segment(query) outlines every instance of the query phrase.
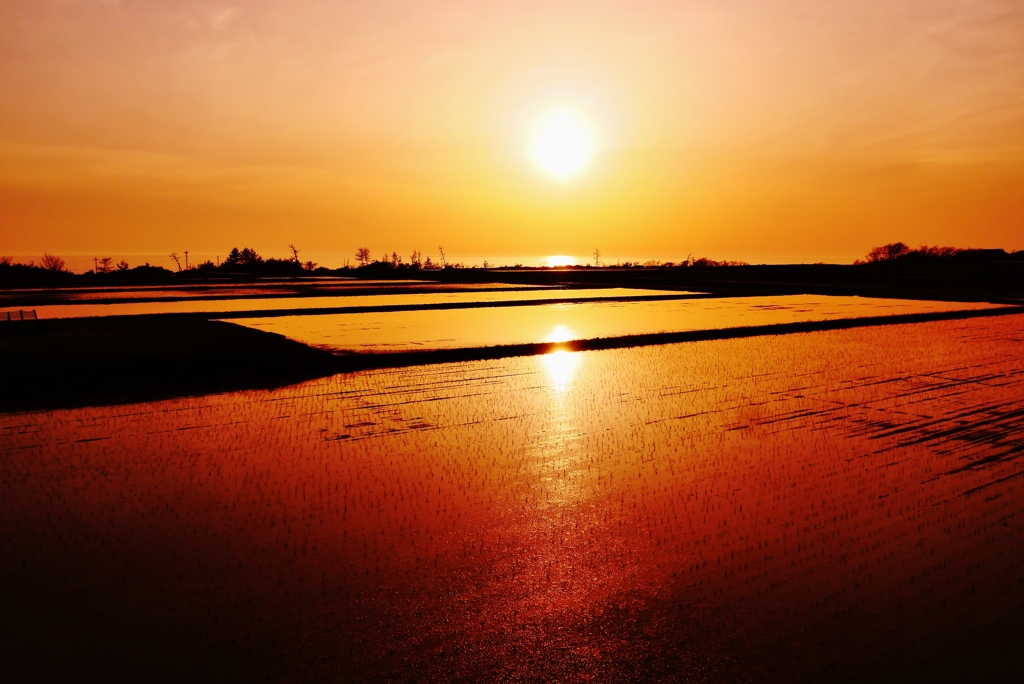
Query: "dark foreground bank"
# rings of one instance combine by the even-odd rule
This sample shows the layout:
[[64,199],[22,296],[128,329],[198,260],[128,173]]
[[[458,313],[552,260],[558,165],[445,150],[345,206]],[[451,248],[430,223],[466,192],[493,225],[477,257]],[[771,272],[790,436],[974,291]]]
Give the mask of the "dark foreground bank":
[[229,324],[186,317],[141,316],[124,318],[47,320],[6,323],[0,328],[1,379],[0,412],[125,403],[236,390],[275,388],[334,372],[335,356],[282,337]]

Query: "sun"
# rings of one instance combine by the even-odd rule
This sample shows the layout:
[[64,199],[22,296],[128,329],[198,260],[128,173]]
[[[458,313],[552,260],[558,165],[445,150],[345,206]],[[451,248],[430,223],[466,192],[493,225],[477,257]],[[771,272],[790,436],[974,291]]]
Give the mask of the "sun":
[[549,111],[537,119],[530,138],[529,155],[539,169],[554,180],[561,182],[570,180],[578,176],[589,167],[595,155],[597,146],[594,132],[588,121],[573,109],[562,108]]
[[546,257],[546,265],[550,268],[562,267],[567,266],[572,266],[576,264],[576,261],[574,257],[565,255],[554,255]]

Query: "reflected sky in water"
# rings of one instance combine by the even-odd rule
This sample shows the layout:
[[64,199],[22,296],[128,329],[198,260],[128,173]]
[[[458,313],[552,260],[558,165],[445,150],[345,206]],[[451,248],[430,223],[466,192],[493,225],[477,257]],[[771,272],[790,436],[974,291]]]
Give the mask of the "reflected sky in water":
[[992,308],[990,304],[799,295],[771,297],[748,297],[570,304],[521,307],[274,317],[262,319],[225,319],[238,324],[286,336],[304,343],[340,351],[394,351],[477,347],[567,340],[548,340],[553,331],[570,330],[573,340],[652,333],[717,329],[744,326],[898,314],[969,310]]
[[[54,304],[34,306],[40,318],[75,318],[120,315],[272,311],[352,307],[367,307],[456,303],[529,301],[556,299],[586,299],[602,297],[622,297],[684,295],[688,293],[624,288],[584,289],[571,290],[554,288],[510,289],[514,286],[488,285],[498,291],[478,291],[471,287],[463,287],[463,291],[414,293],[415,286],[406,284],[392,293],[370,295],[348,294],[341,296],[324,296],[261,298],[253,295],[266,294],[270,288],[237,292],[238,299],[192,299],[177,301]],[[441,287],[434,282],[419,287]],[[456,290],[457,286],[443,285]],[[364,288],[345,288],[357,291]],[[374,286],[382,284],[370,282]]]

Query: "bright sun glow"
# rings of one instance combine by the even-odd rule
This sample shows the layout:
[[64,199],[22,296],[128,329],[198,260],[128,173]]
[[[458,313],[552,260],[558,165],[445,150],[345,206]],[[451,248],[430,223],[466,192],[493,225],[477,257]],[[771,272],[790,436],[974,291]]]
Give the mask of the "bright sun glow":
[[530,156],[539,169],[557,181],[567,181],[580,175],[590,164],[596,152],[596,142],[594,133],[588,122],[575,111],[568,109],[557,109],[547,113],[538,120],[532,132],[529,150]]
[[560,350],[540,356],[548,375],[552,386],[556,392],[561,393],[568,389],[572,382],[575,370],[580,358],[579,354],[564,350]]
[[[579,358],[579,354],[563,349],[557,349],[542,356],[542,362],[546,369],[555,390],[560,393],[564,392],[571,383]],[[565,325],[557,325],[546,337],[546,342],[557,343],[567,342],[575,339],[576,333]]]
[[556,325],[548,335],[546,336],[545,341],[551,343],[557,343],[566,342],[574,339],[575,335],[573,330],[564,325]]
[[546,265],[549,267],[553,267],[570,266],[575,265],[576,261],[574,257],[563,255],[553,255],[546,258]]

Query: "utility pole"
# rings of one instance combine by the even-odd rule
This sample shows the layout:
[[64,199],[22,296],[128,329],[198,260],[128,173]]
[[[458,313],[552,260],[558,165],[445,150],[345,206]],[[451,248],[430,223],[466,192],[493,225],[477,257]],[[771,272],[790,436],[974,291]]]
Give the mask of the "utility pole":
[[439,249],[442,260],[443,268],[446,268],[446,262],[443,247],[439,246]]
[[98,260],[95,256],[94,258],[94,273],[97,273],[98,271]]

